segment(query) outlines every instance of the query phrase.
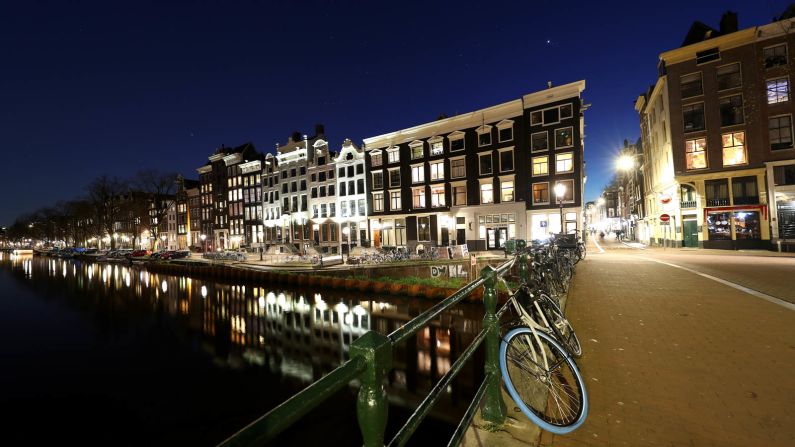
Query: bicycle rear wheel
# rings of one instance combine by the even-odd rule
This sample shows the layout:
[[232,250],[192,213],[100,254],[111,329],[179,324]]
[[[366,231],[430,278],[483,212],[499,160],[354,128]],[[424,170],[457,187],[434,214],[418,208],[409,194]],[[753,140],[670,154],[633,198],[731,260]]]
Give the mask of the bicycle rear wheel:
[[[584,382],[575,362],[559,343],[546,333],[538,331],[533,332],[527,327],[520,327],[512,330],[501,340],[500,353],[500,365],[503,379],[509,393],[524,414],[543,429],[556,434],[568,433],[579,427],[587,418],[588,402]],[[547,355],[544,363],[543,354]]]
[[579,340],[571,324],[565,317],[557,304],[547,294],[542,294],[538,300],[539,306],[554,335],[569,354],[578,357],[582,355],[582,348]]

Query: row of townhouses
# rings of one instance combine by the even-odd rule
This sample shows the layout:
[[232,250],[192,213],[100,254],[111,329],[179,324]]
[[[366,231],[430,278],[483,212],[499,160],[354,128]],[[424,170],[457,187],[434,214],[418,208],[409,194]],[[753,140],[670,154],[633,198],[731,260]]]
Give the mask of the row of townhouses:
[[[728,12],[722,16],[718,30],[696,21],[691,27],[681,47],[660,54],[657,82],[636,99],[635,108],[640,118],[642,152],[632,174],[619,174],[620,185],[606,191],[595,206],[604,208],[602,214],[612,214],[623,221],[621,228],[638,240],[648,244],[727,249],[757,248],[795,250],[795,146],[793,142],[793,114],[795,110],[791,90],[795,45],[795,19],[785,19],[761,26],[739,29],[736,14]],[[639,179],[641,185],[630,193],[629,202],[641,202],[635,213],[621,212],[621,197],[626,191],[626,181],[633,178]]]
[[367,138],[360,147],[347,139],[338,147],[331,148],[322,125],[317,125],[313,136],[294,132],[284,144],[276,144],[275,153],[261,154],[251,143],[216,149],[197,170],[198,180],[177,178],[177,189],[151,238],[163,248],[212,251],[243,248],[304,254],[333,254],[347,251],[354,247],[398,247],[418,251],[434,246],[467,245],[470,250],[499,250],[511,238],[543,239],[561,231],[575,232],[583,228],[584,156],[583,81],[545,89],[502,104]]

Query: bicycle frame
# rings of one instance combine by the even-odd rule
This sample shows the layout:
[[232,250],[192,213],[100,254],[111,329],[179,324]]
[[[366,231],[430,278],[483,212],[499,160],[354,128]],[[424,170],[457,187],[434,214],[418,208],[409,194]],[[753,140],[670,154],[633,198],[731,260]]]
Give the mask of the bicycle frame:
[[[500,277],[500,281],[509,293],[508,303],[506,305],[510,304],[517,313],[520,319],[530,330],[538,346],[544,346],[536,331],[540,330],[552,334],[549,323],[541,310],[536,298],[532,302],[542,319],[545,326],[541,325],[533,319],[532,315],[517,302],[515,296],[523,287],[527,287],[524,283],[515,291],[511,291],[504,278]],[[548,371],[551,368],[545,352],[542,349],[541,354],[544,369]],[[538,363],[537,360],[539,356],[532,344],[530,346],[532,357],[534,362]]]

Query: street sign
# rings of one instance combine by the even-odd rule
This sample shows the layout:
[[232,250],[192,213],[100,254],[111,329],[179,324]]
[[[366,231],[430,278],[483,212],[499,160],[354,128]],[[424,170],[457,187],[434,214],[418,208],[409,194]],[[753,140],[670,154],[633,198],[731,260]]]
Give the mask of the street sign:
[[670,219],[670,215],[666,214],[661,214],[660,217],[660,221],[663,222],[667,223]]

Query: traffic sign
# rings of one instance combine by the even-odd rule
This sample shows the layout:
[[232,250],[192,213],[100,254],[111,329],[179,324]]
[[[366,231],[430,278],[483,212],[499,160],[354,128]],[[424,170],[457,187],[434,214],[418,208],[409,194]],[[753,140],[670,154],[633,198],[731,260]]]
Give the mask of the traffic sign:
[[666,214],[661,214],[660,217],[660,221],[663,222],[668,222],[670,219],[670,215]]

